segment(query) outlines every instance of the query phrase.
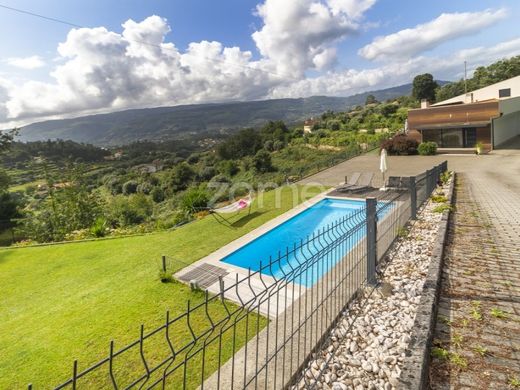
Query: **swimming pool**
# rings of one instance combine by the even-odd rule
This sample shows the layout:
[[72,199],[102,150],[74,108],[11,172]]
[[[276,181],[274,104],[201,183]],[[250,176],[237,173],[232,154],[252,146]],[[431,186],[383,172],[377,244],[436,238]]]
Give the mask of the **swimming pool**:
[[[229,264],[256,271],[260,270],[260,263],[264,266],[269,263],[270,258],[277,260],[279,251],[285,254],[287,248],[292,249],[295,243],[297,244],[308,237],[318,233],[332,224],[344,218],[344,228],[357,228],[348,241],[326,256],[326,260],[313,265],[312,269],[295,278],[294,282],[309,286],[313,285],[317,280],[348,253],[366,234],[365,225],[360,226],[360,222],[364,221],[365,215],[362,210],[365,205],[364,201],[325,198],[317,203],[269,231],[220,260]],[[305,246],[295,254],[290,252],[288,256],[283,256],[282,261],[273,263],[271,267],[262,269],[262,273],[278,278],[282,278],[302,261],[323,249],[320,245],[321,240],[313,245]],[[345,218],[352,215],[357,212],[356,218]]]

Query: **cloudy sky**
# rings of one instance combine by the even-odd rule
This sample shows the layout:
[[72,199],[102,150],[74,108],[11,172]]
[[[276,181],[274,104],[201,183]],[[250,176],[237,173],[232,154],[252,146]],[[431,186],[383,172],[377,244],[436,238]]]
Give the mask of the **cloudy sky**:
[[[419,2],[412,0],[187,0],[0,0],[0,128],[42,120],[130,108],[280,97],[302,97],[316,95],[346,96],[360,92],[407,83],[418,73],[431,72],[437,79],[454,80],[462,77],[465,59],[470,70],[502,58],[520,54],[520,1],[450,0]],[[39,18],[28,13],[38,14],[48,18]],[[13,7],[27,13],[4,8]]]

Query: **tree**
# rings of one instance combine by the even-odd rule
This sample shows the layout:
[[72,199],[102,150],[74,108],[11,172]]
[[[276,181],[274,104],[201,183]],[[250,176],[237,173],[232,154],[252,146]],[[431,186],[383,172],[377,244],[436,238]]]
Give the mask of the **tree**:
[[56,182],[49,172],[46,166],[44,166],[48,191],[48,196],[39,207],[37,211],[33,212],[31,218],[26,219],[22,229],[26,236],[39,242],[57,241],[65,239],[67,234],[78,230],[90,228],[101,214],[101,203],[97,195],[89,191],[85,179],[85,169],[82,165],[73,164],[66,167],[62,181]]
[[253,129],[244,129],[235,134],[222,143],[217,148],[217,153],[220,158],[228,160],[231,159],[237,159],[246,156],[255,154],[263,146],[261,137],[258,132]]
[[183,163],[176,165],[171,174],[170,179],[171,188],[172,188],[174,192],[180,191],[186,189],[191,181],[194,179],[195,175],[194,171],[187,163],[183,162]]
[[368,94],[366,98],[365,105],[373,104],[378,103],[378,102],[375,96],[371,94]]
[[[475,71],[472,78],[467,79],[467,90],[471,91],[520,75],[520,56],[517,56],[496,62],[486,67],[482,66],[478,67]],[[465,84],[463,79],[458,81],[446,84],[441,87],[437,88],[436,95],[436,100],[439,101],[446,100],[464,93],[465,89]]]
[[412,95],[415,99],[420,100],[425,99],[431,102],[435,102],[435,91],[438,86],[437,82],[434,80],[432,75],[428,73],[418,75],[414,78],[413,83]]
[[10,146],[13,141],[15,136],[19,133],[19,129],[15,128],[13,130],[9,131],[0,131],[0,152],[7,150]]
[[272,162],[270,153],[263,149],[260,149],[254,157],[253,162],[253,164],[255,168],[258,172],[263,173],[268,172],[273,170]]
[[159,203],[163,201],[164,201],[165,197],[164,192],[160,187],[154,187],[151,192],[151,195],[152,199],[155,203]]
[[277,140],[282,141],[286,141],[290,133],[289,129],[287,127],[284,122],[280,120],[281,121],[269,121],[260,131],[260,135],[264,142],[268,140],[276,141]]

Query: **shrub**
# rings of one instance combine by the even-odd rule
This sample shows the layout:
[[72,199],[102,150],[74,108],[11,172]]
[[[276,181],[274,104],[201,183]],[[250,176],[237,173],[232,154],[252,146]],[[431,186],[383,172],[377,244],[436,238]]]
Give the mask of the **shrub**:
[[413,155],[417,154],[418,142],[414,139],[404,134],[398,134],[392,138],[385,140],[381,145],[381,149],[386,149],[389,155]]
[[137,191],[138,193],[142,193],[147,195],[150,194],[153,188],[153,186],[148,182],[141,182],[137,187]]
[[122,187],[122,190],[123,194],[128,195],[133,194],[137,192],[138,183],[135,181],[132,180],[125,182]]
[[435,155],[437,151],[437,144],[434,142],[422,142],[418,147],[418,153],[425,156],[428,155]]
[[221,161],[217,164],[217,166],[218,172],[229,177],[231,177],[235,175],[239,172],[239,168],[235,160],[225,160]]
[[107,231],[107,221],[102,217],[97,217],[90,229],[90,234],[95,237],[98,238],[103,237],[106,235]]
[[216,171],[214,167],[210,166],[206,166],[199,172],[198,176],[201,180],[206,181],[210,180],[210,179],[216,175]]
[[431,198],[434,203],[444,203],[448,201],[448,199],[443,195],[432,195]]
[[188,213],[192,213],[198,211],[203,208],[207,207],[209,200],[209,195],[205,190],[195,187],[188,189],[181,199],[181,208]]
[[446,211],[452,211],[453,209],[453,207],[447,204],[440,204],[440,205],[435,207],[433,210],[433,212],[438,213],[442,213]]
[[155,203],[159,203],[165,200],[165,195],[163,189],[159,187],[154,187],[151,192],[151,195],[152,199]]
[[441,183],[444,185],[448,183],[451,177],[451,173],[450,171],[446,171],[441,174]]
[[273,146],[274,150],[278,151],[283,149],[285,147],[285,143],[282,141],[278,140],[276,141],[275,141]]
[[111,223],[118,226],[123,227],[141,223],[147,220],[152,215],[153,209],[153,204],[144,194],[134,194],[128,197],[120,196],[113,197],[107,205],[106,213],[109,215]]
[[271,140],[266,140],[264,144],[264,149],[271,152],[272,151],[274,150],[274,142]]

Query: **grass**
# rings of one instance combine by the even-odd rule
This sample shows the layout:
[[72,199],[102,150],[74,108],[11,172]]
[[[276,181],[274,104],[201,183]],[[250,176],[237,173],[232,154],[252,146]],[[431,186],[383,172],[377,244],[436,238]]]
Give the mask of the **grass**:
[[456,366],[462,369],[468,368],[467,367],[468,364],[467,361],[464,357],[457,353],[451,353],[449,357],[449,361]]
[[[37,388],[48,388],[64,381],[72,374],[72,359],[78,359],[79,369],[83,369],[107,355],[110,340],[114,340],[116,349],[138,338],[141,323],[147,332],[165,322],[166,309],[172,318],[185,311],[189,299],[193,304],[204,300],[203,292],[190,292],[189,287],[179,283],[161,283],[158,274],[161,254],[168,255],[190,264],[288,210],[298,203],[317,194],[319,189],[311,188],[294,195],[292,188],[285,186],[280,195],[280,207],[275,207],[278,192],[272,191],[265,194],[263,207],[258,208],[258,202],[254,203],[250,215],[235,217],[234,228],[225,227],[210,216],[174,231],[132,237],[76,243],[0,250],[0,284],[1,288],[0,311],[0,373],[0,388],[25,388],[29,382]],[[134,362],[128,367],[118,369],[120,379],[123,384],[129,381],[129,371],[144,368],[136,355],[126,360]],[[156,360],[165,354],[164,333],[160,332],[161,340],[150,344],[163,346],[145,350],[151,360]],[[175,347],[181,346],[189,335],[184,326],[182,331],[171,332]],[[217,367],[217,349],[213,348],[207,358],[207,375]],[[208,326],[207,318],[202,314],[191,319],[195,332]],[[222,349],[223,362],[232,355],[232,344],[225,338]],[[209,306],[209,313],[216,318],[224,312],[221,302]],[[87,388],[105,388],[102,379],[94,377]],[[190,367],[188,374],[192,388],[198,379]],[[240,344],[246,340],[243,330],[237,329]],[[251,318],[251,324],[256,320],[261,327],[265,326],[265,319]],[[173,271],[183,267],[179,263]],[[103,381],[108,379],[105,371]]]
[[508,313],[498,308],[493,308],[490,310],[490,314],[494,317],[498,319],[507,319],[508,317]]
[[440,204],[440,205],[435,207],[432,211],[436,213],[442,213],[445,211],[453,211],[453,207],[447,204]]
[[472,308],[471,309],[471,317],[475,320],[479,321],[482,320],[481,306],[481,302],[479,301],[472,301],[471,304]]
[[509,383],[510,387],[516,389],[520,389],[520,379],[519,379],[516,377],[511,377],[509,381]]
[[488,349],[480,345],[477,345],[474,349],[476,353],[483,357],[488,353]]
[[446,349],[439,347],[434,347],[432,350],[431,355],[436,358],[441,360],[445,360],[449,358],[449,351],[446,350]]
[[448,199],[447,197],[443,195],[437,194],[438,195],[433,195],[431,196],[431,200],[435,203],[444,203],[448,201]]

